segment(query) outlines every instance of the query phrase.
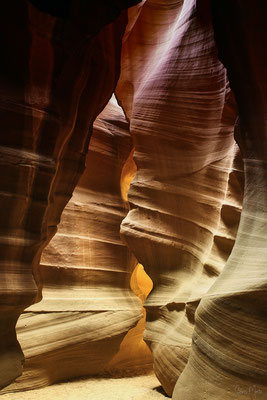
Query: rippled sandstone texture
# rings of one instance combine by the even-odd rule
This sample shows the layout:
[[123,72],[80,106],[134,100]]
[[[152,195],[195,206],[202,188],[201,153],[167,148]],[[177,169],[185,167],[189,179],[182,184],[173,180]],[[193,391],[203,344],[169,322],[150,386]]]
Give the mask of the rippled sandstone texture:
[[267,398],[267,301],[267,272],[266,268],[267,256],[266,240],[267,236],[266,224],[267,214],[267,154],[266,113],[267,95],[266,62],[267,57],[266,44],[267,37],[266,24],[267,2],[257,1],[252,6],[248,0],[233,2],[211,2],[214,30],[220,58],[227,69],[230,83],[238,104],[239,120],[235,130],[235,135],[243,153],[245,176],[245,189],[242,215],[235,245],[222,273],[201,301],[196,314],[196,324],[193,336],[193,346],[188,363],[175,388],[173,399],[178,400],[220,399],[239,400],[256,399],[263,400]]
[[87,4],[84,11],[82,1],[69,2],[56,10],[49,1],[42,9],[43,1],[33,1],[39,9],[29,2],[21,1],[14,7],[12,2],[6,3],[1,13],[1,55],[0,78],[1,82],[0,99],[1,124],[0,163],[1,189],[0,198],[2,210],[1,214],[0,321],[1,325],[0,340],[0,387],[5,386],[21,374],[23,357],[20,347],[16,339],[15,326],[18,317],[24,309],[41,297],[38,266],[42,250],[55,233],[60,216],[83,170],[92,123],[109,99],[116,84],[119,74],[121,41],[127,21],[126,11],[121,11],[136,2],[132,1],[115,1],[109,4],[101,1],[94,5]]
[[188,0],[184,2],[160,1],[155,2],[147,0],[134,27],[123,45],[122,56],[122,71],[116,90],[116,94],[130,121],[130,131],[133,137],[135,149],[133,156],[137,166],[137,173],[130,187],[128,196],[131,208],[121,227],[122,236],[153,281],[153,289],[145,303],[147,314],[146,330],[144,336],[152,351],[155,372],[167,393],[171,395],[175,384],[188,359],[191,344],[195,310],[201,298],[214,282],[222,270],[233,246],[239,221],[242,198],[242,163],[238,157],[233,135],[236,112],[235,103],[229,87],[226,71],[218,59],[211,24],[205,25],[197,11],[195,1]]
[[[184,369],[173,394],[175,400],[233,399],[266,398],[266,258],[266,115],[266,80],[264,64],[266,52],[266,4],[259,0],[252,6],[248,0],[219,2],[211,1],[213,21],[209,18],[210,5],[206,0],[192,1],[148,0],[130,12],[130,20],[124,40],[121,77],[116,92],[128,118],[135,148],[134,156],[137,172],[129,193],[131,210],[122,224],[121,233],[129,248],[153,278],[155,288],[146,302],[147,318],[146,340],[153,352],[155,371],[167,392],[171,395],[176,380]],[[18,315],[28,305],[40,298],[41,291],[38,266],[41,251],[54,232],[61,212],[70,196],[82,170],[92,121],[106,103],[115,85],[119,69],[120,44],[125,24],[125,16],[101,30],[102,26],[119,15],[122,1],[105,2],[108,12],[94,4],[94,20],[87,19],[87,13],[74,2],[62,20],[62,9],[53,9],[53,17],[21,2],[17,19],[1,14],[3,33],[16,32],[17,36],[2,43],[2,122],[2,192],[3,210],[2,221],[1,356],[2,385],[9,383],[20,371],[21,354],[14,336],[14,325]],[[56,245],[41,270],[44,278],[44,302],[52,315],[59,306],[54,292],[60,291],[64,300],[59,311],[65,318],[66,326],[79,334],[68,338],[54,325],[53,330],[70,345],[72,356],[79,360],[83,347],[78,347],[81,334],[90,339],[101,329],[95,328],[80,332],[83,321],[76,325],[64,307],[71,292],[78,297],[73,316],[82,313],[79,292],[83,292],[82,275],[75,276],[73,264],[83,258],[81,254],[73,254],[59,270],[58,277],[48,271],[54,269],[54,254],[60,250],[59,240],[55,238]],[[236,137],[242,151],[245,167],[245,193],[243,210],[236,242],[232,251],[239,219],[242,190],[242,164],[233,140],[234,124]],[[129,278],[113,284],[133,303],[133,320],[137,321],[136,300],[129,292]],[[32,307],[31,318],[36,320],[39,332],[44,328],[38,311],[41,304]],[[102,272],[91,291],[97,293],[96,286],[106,289],[112,279],[104,281]],[[37,378],[45,377],[43,384],[60,378],[41,371]],[[37,349],[40,355],[47,351],[52,343],[48,336],[43,339],[44,349]],[[60,353],[60,339],[54,347],[56,357],[63,359],[65,349]],[[91,307],[86,317],[102,317],[107,310],[101,310],[98,316]],[[90,365],[80,364],[78,374],[91,369]],[[66,219],[63,233],[77,228],[74,223],[69,227]],[[96,350],[95,365],[105,363],[109,357],[100,360]],[[226,70],[238,105],[237,110],[228,82]],[[71,288],[64,286],[69,272],[72,280]],[[127,317],[123,329],[123,335],[131,325]],[[52,351],[46,360],[48,372],[53,355]],[[68,361],[62,374],[73,368]],[[32,275],[32,267],[39,291],[38,295]],[[122,266],[132,271],[131,262]],[[22,324],[21,331],[27,336],[27,330]],[[39,8],[42,1],[33,0]],[[237,111],[240,121],[235,125]],[[112,15],[108,22],[105,15]]]
[[[118,354],[121,343],[127,332],[143,317],[140,301],[130,288],[130,281],[137,261],[120,238],[120,225],[128,210],[128,202],[122,197],[127,195],[127,178],[135,172],[134,164],[130,156],[132,148],[132,141],[129,131],[129,126],[120,107],[114,101],[109,103],[95,121],[86,161],[86,168],[80,179],[71,199],[62,214],[60,225],[57,233],[41,255],[40,272],[42,280],[42,301],[28,308],[19,319],[17,327],[18,338],[25,356],[25,365],[22,377],[5,390],[9,391],[30,389],[75,377],[111,372],[125,375],[125,369],[146,371],[151,365],[151,355],[145,343],[142,344],[142,330],[133,330],[125,340],[123,346],[125,350]],[[132,284],[137,286],[140,279],[133,279]],[[138,294],[145,291],[136,287]]]

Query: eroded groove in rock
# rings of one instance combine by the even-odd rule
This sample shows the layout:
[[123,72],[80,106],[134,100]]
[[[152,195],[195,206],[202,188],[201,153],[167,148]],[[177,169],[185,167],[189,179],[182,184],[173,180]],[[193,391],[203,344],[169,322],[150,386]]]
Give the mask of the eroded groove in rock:
[[[1,13],[1,48],[2,60],[0,69],[1,89],[0,94],[1,124],[0,159],[1,193],[0,197],[2,210],[0,224],[1,228],[0,309],[1,313],[0,368],[0,387],[7,385],[21,373],[23,356],[16,338],[15,329],[16,320],[21,312],[41,296],[40,291],[37,296],[37,285],[40,289],[38,266],[42,250],[55,233],[61,212],[69,199],[83,169],[92,122],[108,101],[118,79],[119,71],[121,41],[127,20],[125,12],[119,12],[134,2],[121,1],[108,8],[106,2],[99,2],[95,9],[107,19],[95,18],[90,12],[87,16],[87,26],[82,26],[73,20],[80,15],[75,8],[71,10],[69,19],[59,18],[37,10],[30,2],[22,1],[14,7],[13,2],[6,3]],[[93,20],[93,32],[90,26]]]
[[228,177],[228,181],[225,199],[224,200],[221,206],[220,216],[220,220],[216,234],[213,239],[213,244],[209,256],[204,264],[205,276],[207,275],[212,279],[212,283],[221,272],[231,252],[234,245],[239,224],[243,200],[244,182],[243,161],[240,152],[236,145],[236,151],[232,166]]
[[[19,320],[17,329],[18,335],[26,360],[24,374],[13,384],[8,387],[8,391],[28,389],[49,384],[61,380],[80,376],[100,374],[111,368],[109,364],[119,351],[121,342],[126,334],[138,321],[142,316],[140,299],[130,289],[130,278],[137,261],[120,238],[120,225],[128,210],[125,201],[121,195],[121,173],[126,160],[132,150],[132,141],[128,128],[128,124],[121,109],[117,104],[110,102],[95,121],[86,162],[87,167],[62,215],[61,222],[57,233],[43,253],[40,268],[43,285],[43,300],[26,310]],[[140,353],[136,360],[136,368],[141,369],[145,364],[150,362],[149,351],[145,350],[147,354],[146,360]],[[123,369],[130,364],[127,354],[120,355],[121,365],[110,364],[117,369]],[[141,341],[141,334],[135,339]]]
[[[240,211],[241,197],[238,187],[231,188],[229,184],[232,176],[238,173],[233,163],[236,152],[233,139],[233,128],[236,117],[236,107],[230,91],[225,69],[218,59],[211,24],[205,26],[197,14],[194,1],[177,2],[165,1],[156,2],[147,0],[134,27],[123,46],[122,55],[122,73],[115,92],[129,119],[135,147],[134,158],[138,171],[132,182],[129,193],[130,211],[123,223],[121,231],[124,239],[153,281],[154,288],[145,303],[147,314],[145,338],[153,353],[155,372],[167,393],[171,394],[176,381],[187,361],[191,344],[195,308],[203,295],[216,279],[232,249]],[[228,226],[224,221],[227,208],[233,219],[233,226]],[[229,200],[236,190],[237,196],[236,203]]]
[[235,134],[244,158],[245,180],[245,188],[243,208],[235,245],[222,273],[208,292],[202,299],[197,310],[192,350],[188,363],[175,388],[173,399],[178,400],[221,399],[237,400],[257,399],[262,400],[267,399],[267,346],[266,291],[267,275],[266,271],[267,249],[266,245],[267,235],[266,225],[267,209],[267,199],[266,102],[267,86],[265,69],[267,32],[265,27],[267,8],[266,2],[258,1],[252,4],[247,0],[240,2],[212,2],[213,24],[220,57],[227,69],[230,83],[235,94],[239,111],[239,122],[236,126]]
[[[265,275],[266,255],[266,234],[265,229],[267,194],[267,170],[266,163],[256,159],[245,159],[245,189],[244,202],[238,234],[234,248],[222,273],[210,290],[203,298],[197,310],[196,321],[196,327],[193,334],[193,345],[188,364],[176,385],[173,398],[196,399],[202,398],[221,399],[246,399],[253,398],[265,400],[267,394],[266,375],[266,337],[267,333],[266,314],[266,284]],[[197,394],[193,382],[197,382],[198,390]]]

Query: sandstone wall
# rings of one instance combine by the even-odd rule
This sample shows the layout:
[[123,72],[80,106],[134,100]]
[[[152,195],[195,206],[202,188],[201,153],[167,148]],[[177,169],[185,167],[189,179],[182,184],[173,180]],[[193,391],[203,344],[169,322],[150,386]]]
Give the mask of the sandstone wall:
[[28,1],[22,1],[15,6],[11,1],[3,7],[0,18],[2,62],[0,68],[1,136],[0,140],[1,218],[0,316],[1,325],[0,340],[0,387],[5,386],[21,373],[23,360],[23,356],[15,335],[15,325],[18,317],[25,308],[41,298],[41,292],[38,268],[42,250],[55,233],[63,209],[68,201],[83,170],[92,123],[109,99],[115,87],[119,74],[121,41],[127,21],[126,12],[121,10],[135,3],[130,1],[120,1],[108,5],[104,2],[100,2],[91,9],[87,6],[86,24],[81,23],[84,17],[81,7],[82,2],[68,2],[69,10],[61,9],[59,13],[53,13],[51,2],[47,3],[48,9],[40,10]]
[[[1,42],[3,59],[0,67],[2,132],[0,148],[1,160],[1,234],[0,334],[0,387],[6,386],[21,373],[22,354],[16,338],[15,323],[23,310],[35,302],[18,321],[18,333],[26,355],[25,374],[6,390],[20,390],[76,376],[116,371],[134,366],[141,369],[151,365],[150,353],[141,338],[144,321],[141,303],[131,289],[145,302],[146,326],[144,337],[152,352],[155,372],[166,392],[176,400],[266,399],[267,388],[266,268],[267,141],[266,136],[266,4],[261,0],[252,5],[250,1],[180,0],[145,0],[129,11],[129,22],[126,29],[126,13],[121,10],[136,2],[117,0],[92,5],[73,1],[67,9],[33,0],[29,3],[21,2],[14,17],[11,3],[1,17],[2,36],[8,39]],[[54,234],[63,209],[69,200],[83,170],[93,121],[106,105],[116,85],[116,96],[125,113],[117,106],[110,104],[96,121],[85,172],[62,217],[59,232],[43,253],[41,267],[39,263],[42,251]],[[151,280],[145,289],[134,279],[142,270],[140,262],[153,281],[153,289],[145,301]]]
[[[202,300],[196,314],[196,325],[192,338],[193,345],[188,364],[176,386],[173,398],[177,400],[181,398],[188,400],[201,399],[265,399],[267,395],[267,373],[266,356],[267,352],[266,295],[266,262],[267,258],[266,235],[267,180],[266,167],[267,155],[266,148],[266,105],[267,87],[265,67],[267,57],[266,46],[267,33],[265,27],[267,7],[265,2],[257,1],[253,5],[247,0],[240,2],[211,2],[214,32],[220,58],[227,69],[230,83],[235,95],[238,106],[239,120],[234,133],[243,154],[245,175],[245,192],[240,224],[235,245],[222,273]],[[196,393],[195,382],[199,391]]]
[[218,59],[211,23],[205,24],[197,11],[195,1],[175,2],[146,0],[138,19],[123,46],[122,55],[122,72],[116,90],[116,94],[130,121],[130,131],[133,137],[135,149],[133,156],[138,169],[129,191],[130,211],[121,226],[121,235],[153,281],[153,289],[145,303],[147,314],[146,330],[144,336],[152,351],[155,372],[167,393],[171,395],[175,384],[188,359],[194,322],[194,314],[200,300],[221,272],[233,246],[240,216],[242,197],[242,162],[234,161],[237,153],[233,135],[236,116],[236,108],[233,96],[230,90],[225,68]]

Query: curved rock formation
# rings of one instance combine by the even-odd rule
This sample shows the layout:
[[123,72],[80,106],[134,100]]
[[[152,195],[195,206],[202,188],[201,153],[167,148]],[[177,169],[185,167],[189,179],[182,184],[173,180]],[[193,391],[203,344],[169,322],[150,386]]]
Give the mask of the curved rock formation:
[[137,173],[130,187],[129,196],[131,210],[122,224],[121,232],[124,239],[153,281],[153,290],[146,301],[147,318],[145,338],[153,353],[155,372],[167,393],[171,394],[177,379],[188,359],[191,342],[195,310],[203,294],[207,291],[223,268],[232,248],[239,219],[242,191],[238,180],[233,183],[239,173],[233,165],[236,149],[234,145],[233,131],[236,114],[235,104],[229,88],[225,69],[218,59],[211,24],[206,26],[197,13],[195,1],[176,2],[147,0],[135,25],[123,46],[122,55],[122,73],[116,89],[116,94],[130,121],[130,129],[135,145],[134,159],[137,166]]
[[[132,329],[142,316],[141,304],[130,287],[144,300],[142,285],[134,280],[142,270],[139,261],[153,280],[153,289],[145,303],[147,318],[145,338],[153,354],[155,372],[167,393],[175,400],[265,400],[267,396],[267,363],[266,285],[267,147],[266,122],[267,86],[265,67],[267,35],[266,26],[267,6],[265,0],[223,0],[143,0],[129,12],[129,25],[124,9],[138,1],[117,0],[93,2],[74,0],[59,2],[36,0],[22,0],[14,13],[12,1],[1,14],[1,38],[0,95],[2,132],[0,142],[1,166],[1,213],[0,348],[0,388],[8,384],[21,373],[23,356],[15,335],[16,318],[31,304],[18,323],[18,333],[27,357],[25,374],[5,390],[10,391],[39,386],[71,377],[130,368],[129,356],[135,356],[134,364],[143,366],[150,363],[149,351],[140,339],[144,318]],[[97,120],[87,162],[87,169],[64,213],[58,234],[44,252],[40,269],[39,263],[43,249],[55,233],[62,211],[69,200],[83,170],[93,122],[108,102],[119,76],[122,39],[121,75],[116,90],[116,95],[126,115],[116,106],[109,105]],[[241,218],[239,222],[243,192],[243,160],[245,170],[245,191]],[[135,172],[132,156],[138,168],[127,197],[129,183]],[[241,148],[242,160],[233,136]]]
[[[66,1],[58,14],[51,11],[52,2],[47,2],[48,9],[38,10],[31,2],[23,1],[16,4],[15,11],[13,2],[6,3],[1,12],[1,50],[2,60],[0,68],[1,92],[0,96],[1,108],[1,137],[0,142],[1,164],[1,207],[1,254],[0,304],[1,326],[0,349],[0,387],[7,385],[21,373],[23,358],[15,333],[15,325],[20,312],[41,297],[38,266],[42,250],[55,233],[60,216],[83,170],[92,123],[107,102],[111,95],[119,75],[121,42],[127,20],[126,12],[121,10],[137,2],[119,0],[109,4],[101,1],[94,5],[87,5],[87,15],[83,14],[82,2]],[[33,1],[40,8],[42,1]],[[92,8],[98,15],[98,19],[92,12]],[[81,24],[85,16],[86,24]]]
[[252,7],[250,2],[246,0],[241,2],[212,2],[213,24],[220,57],[227,69],[230,83],[234,91],[238,105],[240,122],[236,126],[236,136],[243,153],[245,173],[245,190],[242,214],[236,241],[232,252],[221,275],[202,300],[196,314],[196,325],[193,335],[193,346],[189,361],[175,388],[173,399],[197,400],[202,399],[238,399],[242,400],[253,399],[266,399],[267,395],[267,337],[266,300],[267,274],[266,270],[267,250],[266,244],[267,234],[266,228],[267,206],[267,154],[266,115],[267,85],[265,68],[267,35],[266,28],[267,4],[257,0]]
[[[138,335],[135,330],[124,344],[127,348],[124,354],[117,355],[117,361],[112,359],[119,351],[121,342],[126,334],[142,316],[140,301],[130,288],[130,280],[137,261],[120,239],[120,225],[128,210],[127,204],[121,195],[121,182],[126,180],[131,171],[123,168],[132,148],[132,142],[127,122],[119,106],[110,102],[95,121],[86,162],[86,169],[63,213],[57,234],[45,249],[41,258],[40,271],[42,282],[42,301],[28,308],[20,318],[17,326],[18,338],[26,358],[23,375],[12,385],[8,386],[7,391],[30,389],[79,376],[94,375],[110,370],[122,371],[126,369],[145,369],[146,364],[151,364],[149,352],[144,343],[136,358],[136,366],[129,358],[128,352],[133,345],[132,341],[141,345],[142,331]],[[138,285],[138,279],[133,279],[133,285]],[[141,349],[146,355],[140,354]],[[123,169],[124,175],[121,179]]]

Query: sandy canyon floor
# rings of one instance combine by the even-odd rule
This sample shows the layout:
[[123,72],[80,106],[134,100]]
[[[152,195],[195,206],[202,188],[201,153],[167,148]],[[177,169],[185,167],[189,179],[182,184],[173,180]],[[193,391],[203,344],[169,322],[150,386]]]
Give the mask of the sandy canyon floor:
[[0,399],[3,400],[50,400],[54,399],[59,400],[150,400],[154,399],[163,400],[168,398],[163,392],[161,387],[156,377],[152,374],[143,376],[122,378],[109,378],[85,379],[57,384],[43,388],[29,391],[2,395]]

